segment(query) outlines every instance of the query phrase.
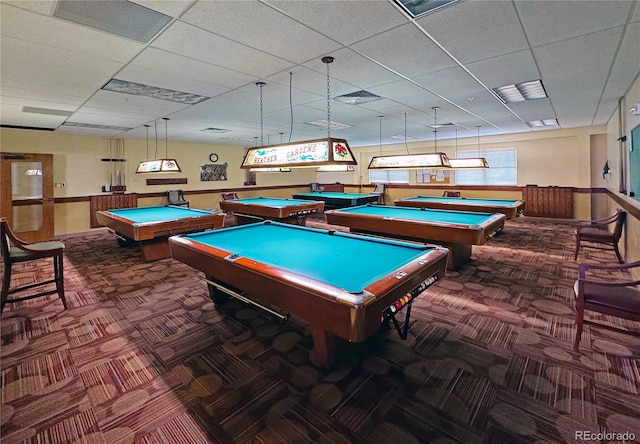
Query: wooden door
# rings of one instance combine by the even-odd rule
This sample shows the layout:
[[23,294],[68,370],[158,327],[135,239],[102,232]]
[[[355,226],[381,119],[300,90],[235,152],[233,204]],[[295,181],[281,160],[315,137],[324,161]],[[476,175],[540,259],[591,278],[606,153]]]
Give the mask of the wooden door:
[[54,209],[53,186],[53,154],[10,153],[3,151],[0,155],[0,216],[7,218],[12,229],[17,237],[27,242],[36,242],[50,240],[54,237]]

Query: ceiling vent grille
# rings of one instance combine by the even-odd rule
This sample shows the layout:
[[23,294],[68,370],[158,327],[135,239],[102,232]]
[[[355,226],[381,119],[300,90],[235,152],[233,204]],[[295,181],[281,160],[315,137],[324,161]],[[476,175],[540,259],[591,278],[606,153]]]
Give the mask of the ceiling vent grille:
[[364,90],[361,90],[335,97],[334,99],[348,104],[357,105],[370,102],[375,101],[382,99],[382,97],[372,93]]
[[147,43],[171,21],[171,17],[127,0],[91,1],[67,0],[59,0],[53,16],[86,26],[104,31],[141,42]]

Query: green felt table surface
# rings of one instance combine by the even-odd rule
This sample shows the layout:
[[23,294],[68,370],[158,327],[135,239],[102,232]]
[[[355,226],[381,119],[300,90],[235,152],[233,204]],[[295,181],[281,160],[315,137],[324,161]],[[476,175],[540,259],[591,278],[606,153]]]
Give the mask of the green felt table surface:
[[494,217],[494,213],[428,209],[405,207],[376,205],[361,206],[346,208],[332,211],[335,213],[346,213],[356,215],[361,215],[374,216],[389,219],[394,219],[413,220],[421,222],[430,222],[456,224],[462,224],[472,226],[477,226]]
[[516,200],[490,199],[454,197],[441,197],[419,196],[415,196],[402,199],[400,200],[407,200],[431,202],[446,203],[454,203],[469,204],[481,206],[485,205],[488,206],[514,206],[520,201]]
[[264,222],[187,235],[185,237],[193,241],[217,248],[230,253],[299,274],[353,293],[361,293],[365,287],[424,254],[434,247],[390,240],[370,238],[337,232],[331,234],[326,230],[282,224],[275,222]]
[[207,215],[216,214],[214,212],[203,210],[187,208],[175,206],[152,206],[150,207],[142,207],[115,209],[109,210],[107,212],[132,221],[134,223],[147,223],[160,222],[184,218],[190,218]]
[[259,197],[254,198],[248,198],[234,199],[233,202],[236,202],[249,205],[259,205],[271,207],[281,208],[289,206],[302,205],[310,205],[310,200],[294,199],[277,198]]
[[334,198],[355,199],[361,197],[370,196],[372,195],[368,193],[364,194],[358,193],[352,193],[330,192],[308,192],[304,193],[298,193],[295,195],[299,196],[322,197]]

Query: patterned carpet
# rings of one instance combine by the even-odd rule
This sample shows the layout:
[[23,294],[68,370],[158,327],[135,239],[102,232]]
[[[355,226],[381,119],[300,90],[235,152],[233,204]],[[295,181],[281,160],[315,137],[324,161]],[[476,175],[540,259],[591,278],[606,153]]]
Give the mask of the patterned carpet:
[[[99,232],[66,238],[65,279],[69,309],[65,311],[56,295],[8,305],[1,320],[1,434],[3,444],[22,442],[155,443],[503,443],[576,442],[576,433],[632,433],[640,440],[640,338],[586,325],[579,354],[573,352],[573,284],[577,276],[577,264],[573,259],[574,240],[571,225],[523,218],[507,222],[504,232],[484,246],[474,246],[471,262],[435,285],[414,302],[409,337],[403,342],[394,331],[382,331],[361,344],[348,344],[335,369],[317,368],[309,357],[313,343],[306,323],[294,317],[283,325],[265,313],[234,301],[217,310],[208,297],[206,285],[192,268],[171,259],[145,263],[139,247],[121,248],[109,233]],[[51,272],[49,263],[26,264],[14,272],[14,284],[31,282],[35,276]],[[581,254],[582,261],[613,262],[614,253],[591,251]],[[640,324],[628,322],[626,327],[640,332]],[[325,226],[320,220],[309,220],[308,225]],[[603,319],[621,325],[622,320]]]

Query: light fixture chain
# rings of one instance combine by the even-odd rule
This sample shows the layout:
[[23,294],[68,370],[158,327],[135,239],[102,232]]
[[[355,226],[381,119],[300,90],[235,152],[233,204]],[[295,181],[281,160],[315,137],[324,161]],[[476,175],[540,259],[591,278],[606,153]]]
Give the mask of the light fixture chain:
[[438,153],[437,152],[437,110],[440,108],[438,107],[432,107],[432,108],[434,112],[434,152]]
[[330,70],[329,66],[330,62],[328,62],[327,64],[326,62],[327,80],[327,128],[328,138],[332,137],[331,136],[331,128],[330,107]]
[[260,92],[260,140],[261,146],[264,146],[264,142],[263,137],[264,137],[263,132],[263,89],[264,84],[263,82],[259,82]]

